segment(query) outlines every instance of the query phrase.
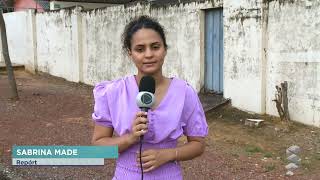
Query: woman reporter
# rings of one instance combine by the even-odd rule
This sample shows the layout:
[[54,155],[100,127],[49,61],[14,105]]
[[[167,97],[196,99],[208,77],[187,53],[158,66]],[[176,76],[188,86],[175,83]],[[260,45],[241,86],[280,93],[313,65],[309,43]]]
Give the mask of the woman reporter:
[[[162,68],[168,48],[163,27],[155,20],[147,16],[141,16],[131,21],[126,27],[122,36],[123,42],[123,48],[137,68],[137,74],[128,76],[115,80],[102,82],[96,85],[94,89],[95,107],[92,115],[95,125],[92,141],[94,145],[117,145],[119,149],[119,154],[113,179],[131,179],[129,180],[141,179],[139,148],[139,140],[140,136],[144,135],[143,150],[141,156],[144,179],[178,180],[183,179],[182,175],[182,171],[178,161],[190,160],[202,154],[205,148],[204,138],[208,133],[208,128],[204,112],[196,92],[188,83],[175,77],[169,78],[163,75]],[[147,75],[152,76],[155,80],[155,103],[148,112],[142,112],[136,104],[136,97],[139,92],[139,83],[142,77]],[[183,135],[187,136],[188,142],[181,146],[177,147],[177,139]],[[112,136],[115,131],[116,136]]]

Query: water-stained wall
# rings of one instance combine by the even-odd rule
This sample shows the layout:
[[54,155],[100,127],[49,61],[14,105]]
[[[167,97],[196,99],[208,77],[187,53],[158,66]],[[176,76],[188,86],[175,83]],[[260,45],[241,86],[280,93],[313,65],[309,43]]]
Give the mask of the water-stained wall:
[[52,11],[36,14],[36,20],[37,52],[37,59],[38,65],[37,70],[48,73],[52,75],[64,78],[70,81],[79,82],[79,69],[78,50],[78,46],[77,13],[78,15],[77,9],[69,10],[71,9],[64,9],[60,11]]
[[273,102],[275,91],[275,85],[280,85],[281,82],[288,81],[288,101],[290,118],[296,121],[311,125],[320,126],[320,17],[320,1],[301,0],[299,1],[283,1],[285,2],[274,1],[269,3],[269,11],[267,33],[268,38],[267,51],[267,77],[266,81],[267,86],[266,101],[266,113],[277,115],[277,111]]
[[90,11],[83,13],[82,23],[83,35],[82,39],[83,45],[83,81],[91,85],[103,80],[110,80],[122,77],[123,76],[135,73],[135,69],[133,64],[126,55],[122,52],[121,35],[125,25],[127,24],[132,16],[140,14],[148,14],[150,8],[142,8],[140,5],[126,8],[123,5],[119,6],[108,7],[107,9],[101,9]]
[[[78,8],[34,14],[34,17],[27,15],[26,21],[33,21],[34,25],[30,28],[33,38],[17,38],[24,33],[17,33],[19,25],[10,24],[8,32],[9,45],[9,50],[13,52],[12,61],[18,63],[20,57],[31,57],[25,64],[41,71],[73,81],[94,84],[103,80],[109,80],[135,73],[135,68],[133,64],[121,48],[121,34],[129,19],[142,14],[150,15],[157,18],[167,31],[167,42],[169,46],[164,66],[164,73],[168,76],[176,76],[186,80],[199,91],[204,81],[204,13],[203,9],[223,6],[224,38],[224,97],[232,99],[232,105],[240,109],[257,113],[277,115],[274,102],[275,86],[284,81],[288,82],[289,113],[292,120],[320,127],[320,58],[320,18],[320,2],[307,0],[225,0],[223,1],[212,1],[185,3],[173,5],[153,4],[135,4],[127,6],[122,5],[89,11],[82,11]],[[5,15],[6,23],[10,20]],[[34,43],[25,43],[30,40]],[[17,43],[19,39],[22,43]]]
[[[164,27],[166,31],[167,41],[169,47],[163,69],[166,76],[175,76],[186,80],[195,88],[199,91],[204,79],[201,76],[201,65],[203,65],[201,57],[201,29],[202,13],[201,9],[214,7],[211,1],[205,3],[194,3],[166,6],[153,6],[149,4],[139,4],[132,6],[115,6],[83,13],[82,26],[84,36],[82,37],[83,47],[83,81],[89,84],[93,84],[102,80],[109,80],[118,78],[130,74],[136,73],[136,69],[127,55],[122,51],[121,36],[125,26],[131,18],[144,14],[157,18]],[[223,5],[218,3],[215,6]]]
[[35,14],[32,39],[36,42],[34,50],[35,56],[33,63],[35,69],[72,81],[93,84],[103,80],[109,80],[118,78],[126,75],[135,73],[136,69],[126,54],[122,51],[121,34],[129,20],[139,15],[149,15],[154,17],[159,20],[166,30],[167,42],[169,46],[164,67],[164,73],[168,76],[175,76],[187,80],[195,89],[200,90],[204,82],[203,31],[204,14],[203,9],[222,6],[222,0],[216,0],[212,1],[206,1],[176,4],[164,4],[158,3],[154,4],[142,3],[114,6],[88,11],[84,11],[80,12],[79,8],[63,9],[59,11],[52,11]]
[[261,7],[261,0],[225,0],[223,5],[224,7],[224,91],[224,97],[231,99],[234,106],[244,110],[256,112],[263,112],[262,97],[262,91],[261,80],[263,82],[261,66],[261,37],[262,29],[261,14],[262,16]]
[[288,81],[288,98],[289,114],[291,119],[309,125],[320,126],[320,40],[320,2],[307,0],[242,0],[238,1],[234,0],[224,0],[224,58],[224,75],[225,89],[224,96],[232,99],[232,105],[240,109],[265,114],[278,115],[274,100],[276,90],[275,86],[285,81]]

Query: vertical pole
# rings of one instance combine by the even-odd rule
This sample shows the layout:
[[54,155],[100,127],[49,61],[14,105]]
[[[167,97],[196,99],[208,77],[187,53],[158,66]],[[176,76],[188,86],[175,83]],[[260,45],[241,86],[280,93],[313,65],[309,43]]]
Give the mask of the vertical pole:
[[4,59],[6,66],[8,76],[9,84],[9,85],[11,89],[10,94],[10,98],[13,99],[19,99],[17,91],[16,83],[14,74],[11,62],[9,55],[8,46],[7,41],[6,28],[3,16],[3,13],[1,9],[0,12],[0,31],[1,35],[2,51]]

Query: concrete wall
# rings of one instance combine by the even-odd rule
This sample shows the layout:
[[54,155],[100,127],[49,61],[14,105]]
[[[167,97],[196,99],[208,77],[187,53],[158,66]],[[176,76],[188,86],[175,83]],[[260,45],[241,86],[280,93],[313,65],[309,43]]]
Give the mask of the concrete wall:
[[[26,12],[23,16],[18,14],[13,18],[5,17],[7,22],[21,21],[26,27],[19,28],[19,23],[9,24],[9,49],[14,52],[12,58],[14,63],[20,61],[35,69],[72,81],[93,84],[103,80],[109,80],[135,73],[136,69],[128,57],[121,50],[121,34],[126,23],[133,17],[143,14],[150,15],[157,18],[166,29],[169,48],[164,66],[164,73],[168,76],[176,76],[186,80],[198,90],[203,86],[204,78],[204,13],[203,9],[222,6],[222,1],[209,1],[205,3],[194,3],[166,6],[139,4],[135,6],[114,6],[106,8],[83,12],[79,9],[67,9],[30,15]],[[319,2],[303,0],[298,1],[230,0],[224,0],[224,97],[232,99],[233,106],[247,111],[277,115],[274,102],[275,86],[284,81],[288,81],[289,112],[292,120],[320,127],[320,67],[319,63],[320,51],[320,38]],[[16,37],[25,33],[33,38]],[[31,57],[23,61],[18,57]],[[19,39],[19,44],[15,39]]]
[[[12,63],[25,64],[25,58],[28,54],[28,48],[23,48],[25,47],[29,47],[27,43],[27,38],[30,37],[27,33],[27,27],[28,27],[26,19],[27,13],[25,12],[13,12],[11,13],[6,13],[5,12],[4,17],[6,24],[7,38],[9,51],[9,55],[12,62]],[[8,22],[16,22],[14,23],[6,23]],[[22,44],[21,46],[19,45]]]
[[320,17],[320,1],[313,1],[301,0],[294,3],[281,3],[274,1],[269,4],[268,29],[268,39],[267,56],[268,61],[267,68],[267,84],[266,109],[268,114],[278,115],[273,102],[275,91],[275,85],[280,85],[281,82],[286,81],[288,82],[289,113],[292,119],[303,123],[320,127]]
[[[32,63],[32,67],[36,70],[44,72],[76,82],[83,82],[89,84],[94,84],[100,81],[114,79],[126,75],[135,73],[136,69],[130,59],[122,51],[121,46],[121,34],[126,23],[134,17],[144,14],[156,17],[166,29],[169,47],[164,68],[164,73],[169,76],[176,76],[186,80],[199,91],[203,83],[204,65],[203,48],[203,24],[204,18],[202,9],[223,6],[221,1],[210,1],[203,3],[192,3],[169,6],[164,6],[145,4],[140,4],[128,6],[119,5],[91,11],[80,12],[80,10],[64,9],[60,11],[53,11],[35,14],[35,16],[26,17],[28,21],[33,20],[33,22],[24,21],[30,25],[32,31],[28,36],[31,42],[29,45],[16,44],[12,49],[29,47],[28,51],[34,59],[26,62]],[[18,53],[20,57],[25,55]]]
[[121,4],[120,6],[109,7],[106,9],[101,9],[87,12],[83,14],[83,43],[83,81],[88,84],[94,84],[100,81],[115,79],[126,75],[135,73],[135,67],[128,57],[122,52],[121,35],[125,25],[134,14],[148,14],[149,7],[142,8],[142,6],[124,8]]
[[[34,61],[34,48],[32,32],[33,30],[32,24],[32,20],[33,14],[31,10],[29,11],[22,11],[18,12],[6,13],[4,15],[5,22],[6,24],[7,38],[9,51],[10,59],[12,63],[22,64],[26,64],[31,63]],[[27,66],[28,69],[31,66]]]
[[36,15],[36,26],[37,48],[37,58],[38,70],[44,72],[48,73],[52,75],[64,78],[70,81],[79,82],[79,75],[78,44],[78,28],[77,23],[78,9],[65,9],[55,12],[48,12],[40,13]]
[[320,19],[318,18],[320,14],[320,2],[307,0],[293,1],[285,1],[279,0],[273,1],[253,0],[224,0],[224,77],[225,89],[224,96],[232,99],[232,105],[240,109],[263,114],[265,113],[278,116],[277,110],[273,101],[275,97],[275,85],[280,85],[281,82],[288,81],[288,86],[289,113],[291,119],[306,124],[320,127],[320,50]]
[[222,1],[215,1],[214,3],[210,2],[198,4],[198,3],[183,4],[175,6],[169,6],[162,8],[151,8],[151,17],[157,17],[162,25],[166,28],[167,36],[167,40],[169,48],[164,66],[164,74],[170,77],[176,76],[185,80],[199,91],[204,84],[204,41],[203,37],[204,31],[204,13],[201,9],[206,9],[214,7],[222,7]]
[[200,9],[210,8],[214,5],[210,3],[191,3],[189,4],[165,7],[156,7],[148,5],[143,5],[139,4],[131,7],[117,6],[86,12],[83,15],[82,27],[83,31],[82,41],[83,43],[83,82],[90,84],[106,79],[114,79],[126,75],[135,73],[136,69],[128,57],[122,51],[121,46],[121,34],[126,23],[133,17],[144,14],[150,15],[157,18],[162,25],[166,28],[167,36],[167,42],[169,47],[164,66],[164,74],[168,76],[176,76],[186,80],[199,91],[204,79],[201,76],[201,65],[203,61],[201,58],[201,31],[202,13]]
[[262,28],[261,15],[261,0],[225,0],[223,5],[224,7],[224,97],[232,99],[232,105],[240,109],[250,111],[261,113],[264,113],[262,89],[261,83],[263,80],[262,76],[261,51]]
[[[30,36],[34,46],[34,50],[27,50],[34,53],[33,65],[34,69],[44,72],[76,82],[83,82],[89,84],[94,84],[103,80],[109,80],[135,73],[136,69],[130,59],[122,51],[121,46],[121,34],[126,23],[134,17],[144,14],[156,17],[165,28],[167,33],[167,40],[169,47],[164,68],[164,73],[168,76],[176,76],[186,80],[199,91],[203,84],[204,64],[203,56],[201,53],[203,48],[203,24],[204,18],[202,9],[222,6],[221,0],[214,3],[210,2],[202,3],[193,3],[168,6],[164,6],[145,4],[140,4],[128,6],[119,5],[96,10],[80,12],[80,9],[64,9],[60,11],[54,11],[39,13],[32,17],[27,17],[30,20],[34,19],[31,26],[33,31]],[[21,48],[27,47],[17,44]]]

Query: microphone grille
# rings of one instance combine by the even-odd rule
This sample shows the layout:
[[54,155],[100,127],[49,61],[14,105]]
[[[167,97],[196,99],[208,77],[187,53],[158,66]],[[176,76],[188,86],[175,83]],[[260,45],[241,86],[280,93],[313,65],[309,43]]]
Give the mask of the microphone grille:
[[143,76],[140,81],[139,86],[139,92],[144,91],[150,92],[150,93],[154,94],[155,92],[155,81],[153,77],[151,76]]

